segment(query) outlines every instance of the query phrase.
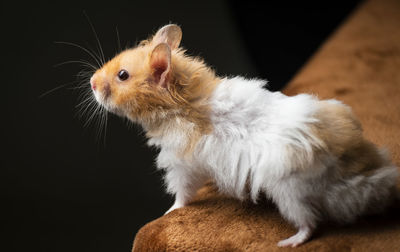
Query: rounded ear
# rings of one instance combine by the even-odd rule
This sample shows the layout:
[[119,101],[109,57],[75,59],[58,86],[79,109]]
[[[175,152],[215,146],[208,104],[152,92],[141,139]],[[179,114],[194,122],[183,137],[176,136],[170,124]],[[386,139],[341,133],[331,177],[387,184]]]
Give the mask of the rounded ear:
[[153,38],[153,43],[156,45],[161,43],[165,43],[169,45],[169,47],[173,50],[179,47],[182,37],[182,32],[181,28],[177,25],[173,24],[169,24],[164,26],[157,31]]
[[152,78],[151,79],[156,83],[162,87],[165,88],[167,87],[167,81],[171,63],[171,50],[168,44],[164,43],[159,43],[153,50],[150,56],[150,65]]

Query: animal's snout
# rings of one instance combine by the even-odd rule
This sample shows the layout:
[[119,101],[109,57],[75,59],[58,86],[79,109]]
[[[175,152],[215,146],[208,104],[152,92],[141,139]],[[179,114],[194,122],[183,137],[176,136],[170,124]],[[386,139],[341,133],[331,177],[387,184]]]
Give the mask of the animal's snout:
[[92,90],[96,90],[96,83],[94,79],[94,76],[92,76],[90,80],[90,83]]

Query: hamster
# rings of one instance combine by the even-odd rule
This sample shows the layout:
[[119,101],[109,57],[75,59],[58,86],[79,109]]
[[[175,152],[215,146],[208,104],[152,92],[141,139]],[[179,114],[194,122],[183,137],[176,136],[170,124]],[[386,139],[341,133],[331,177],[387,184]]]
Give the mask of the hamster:
[[154,36],[141,42],[137,47],[123,51],[105,64],[92,75],[90,82],[95,99],[108,110],[142,126],[148,138],[148,144],[159,148],[157,167],[164,170],[167,191],[175,196],[175,202],[167,213],[186,205],[206,180],[213,179],[221,192],[241,200],[251,199],[255,203],[261,194],[272,200],[277,206],[282,216],[299,230],[295,235],[279,242],[278,246],[297,246],[305,242],[311,237],[319,222],[323,220],[332,220],[346,223],[354,221],[359,215],[379,212],[389,205],[398,192],[396,186],[399,171],[386,154],[363,137],[361,125],[348,106],[336,100],[320,100],[311,95],[301,94],[290,97],[278,92],[271,92],[264,88],[265,80],[220,77],[198,57],[188,56],[180,46],[182,32],[180,26],[169,24],[158,30]]

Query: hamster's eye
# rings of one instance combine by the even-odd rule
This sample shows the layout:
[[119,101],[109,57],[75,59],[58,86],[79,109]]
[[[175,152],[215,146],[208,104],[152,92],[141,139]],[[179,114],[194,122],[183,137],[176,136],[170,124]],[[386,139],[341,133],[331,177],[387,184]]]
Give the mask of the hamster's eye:
[[118,76],[119,80],[124,81],[128,79],[129,77],[129,73],[125,70],[123,69],[118,72]]

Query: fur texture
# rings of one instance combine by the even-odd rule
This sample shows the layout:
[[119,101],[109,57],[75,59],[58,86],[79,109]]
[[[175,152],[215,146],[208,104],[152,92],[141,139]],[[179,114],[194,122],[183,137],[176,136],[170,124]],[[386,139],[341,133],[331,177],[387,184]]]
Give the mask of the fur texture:
[[[221,79],[199,59],[186,56],[179,46],[181,35],[179,26],[169,25],[160,29],[153,38],[143,42],[136,48],[125,51],[109,62],[93,76],[91,82],[97,87],[94,91],[96,99],[109,110],[141,124],[148,134],[150,144],[160,148],[156,166],[166,171],[165,179],[168,191],[176,196],[176,201],[168,212],[187,204],[207,179],[213,179],[221,192],[243,200],[250,197],[255,203],[261,193],[276,203],[282,215],[300,230],[296,235],[279,243],[280,246],[298,246],[310,237],[319,220],[328,218],[341,222],[351,222],[359,215],[384,209],[394,197],[395,188],[398,171],[385,154],[363,138],[360,124],[349,107],[336,100],[321,101],[312,95],[303,94],[290,97],[278,92],[270,92],[262,87],[267,83],[260,80],[247,80],[241,77]],[[130,78],[125,81],[118,80],[117,75],[122,68],[130,72]]]

